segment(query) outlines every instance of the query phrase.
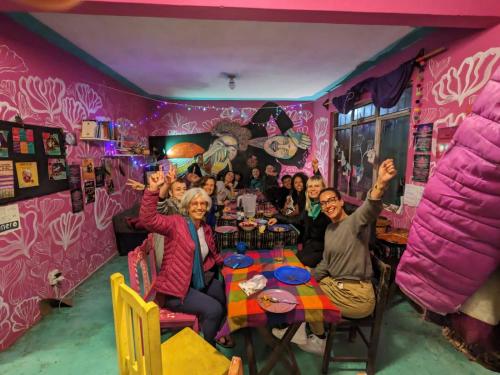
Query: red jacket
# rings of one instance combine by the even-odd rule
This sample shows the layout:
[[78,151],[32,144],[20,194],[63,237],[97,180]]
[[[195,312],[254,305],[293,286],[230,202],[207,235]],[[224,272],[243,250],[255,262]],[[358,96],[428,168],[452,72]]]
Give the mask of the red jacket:
[[[164,253],[160,271],[152,287],[160,293],[177,297],[184,298],[188,291],[190,285],[193,265],[195,245],[191,237],[186,219],[180,215],[170,215],[166,216],[157,212],[158,192],[151,192],[146,190],[144,194],[139,214],[140,220],[147,230],[164,235]],[[209,252],[205,258],[203,265],[203,270],[206,271],[212,268],[216,264],[221,264],[223,261],[222,256],[217,251],[210,226],[202,223]]]

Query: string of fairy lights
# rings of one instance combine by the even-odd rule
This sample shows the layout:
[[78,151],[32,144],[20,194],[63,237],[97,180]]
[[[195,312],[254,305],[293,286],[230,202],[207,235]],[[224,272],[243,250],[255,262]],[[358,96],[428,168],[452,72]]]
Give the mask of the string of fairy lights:
[[[245,118],[246,116],[245,111],[249,109],[257,109],[249,106],[242,107],[230,106],[202,105],[196,105],[185,103],[181,103],[165,101],[159,101],[153,113],[148,114],[138,121],[138,125],[143,125],[150,121],[154,121],[159,119],[163,111],[168,107],[179,110],[208,112],[209,111],[223,112],[227,111],[230,118],[234,118],[238,117]],[[295,103],[297,104],[279,105],[276,106],[276,117],[282,111],[296,110],[301,115],[303,106],[308,103]],[[152,163],[143,155],[134,155],[130,157],[134,167],[142,168]],[[112,157],[119,156],[114,142],[108,142],[105,147],[105,156]],[[113,126],[118,128],[128,125],[112,122]],[[134,127],[134,122],[127,126]]]

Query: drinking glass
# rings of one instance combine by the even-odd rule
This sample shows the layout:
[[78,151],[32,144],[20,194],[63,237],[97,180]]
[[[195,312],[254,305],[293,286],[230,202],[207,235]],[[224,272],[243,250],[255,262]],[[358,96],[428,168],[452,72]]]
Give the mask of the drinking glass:
[[284,260],[284,243],[281,241],[277,241],[274,246],[272,253],[274,261],[277,263],[282,263]]

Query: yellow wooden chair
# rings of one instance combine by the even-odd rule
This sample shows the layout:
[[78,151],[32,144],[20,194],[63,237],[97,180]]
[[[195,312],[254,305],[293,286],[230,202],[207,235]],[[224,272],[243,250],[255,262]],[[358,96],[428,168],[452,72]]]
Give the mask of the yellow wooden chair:
[[111,276],[112,299],[119,370],[119,375],[181,375],[185,374],[194,375],[243,375],[243,367],[240,357],[235,357],[230,361],[190,328],[185,328],[162,344],[160,338],[159,307],[153,302],[145,302],[139,294],[125,284],[123,274],[116,273]]

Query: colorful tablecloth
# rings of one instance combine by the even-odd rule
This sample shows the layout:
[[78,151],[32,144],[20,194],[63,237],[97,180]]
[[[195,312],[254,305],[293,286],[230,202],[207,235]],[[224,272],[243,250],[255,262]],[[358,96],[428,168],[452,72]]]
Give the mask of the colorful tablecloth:
[[[284,250],[285,261],[281,263],[275,262],[270,251],[247,251],[246,254],[254,259],[254,264],[247,268],[239,269],[223,268],[222,272],[225,282],[228,312],[227,323],[230,332],[246,327],[252,327],[275,326],[283,323],[310,322],[327,322],[334,323],[340,319],[340,311],[328,298],[320,288],[317,282],[312,277],[309,283],[302,285],[288,285],[277,280],[274,276],[274,270],[285,265],[304,267],[292,250]],[[251,279],[255,274],[262,274],[268,279],[266,289],[279,288],[290,292],[297,298],[298,304],[294,310],[284,314],[278,314],[267,312],[260,307],[257,301],[259,292],[247,297],[237,283]]]

